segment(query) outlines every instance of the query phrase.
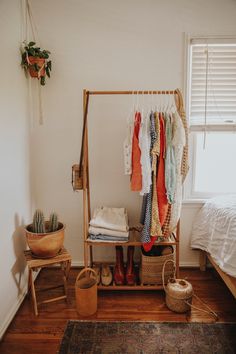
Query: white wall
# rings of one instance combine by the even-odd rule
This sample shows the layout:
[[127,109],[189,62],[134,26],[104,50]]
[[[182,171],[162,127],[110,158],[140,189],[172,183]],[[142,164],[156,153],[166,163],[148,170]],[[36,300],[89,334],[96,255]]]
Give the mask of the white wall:
[[[29,138],[29,127],[26,80],[19,64],[19,54],[18,49],[22,30],[20,0],[0,0],[1,75],[0,94],[1,105],[0,154],[1,154],[0,195],[1,234],[0,239],[0,277],[1,281],[0,296],[0,337],[23,297],[26,282],[25,265],[22,254],[26,246],[22,226],[30,221],[33,202],[47,213],[54,209],[60,214],[61,220],[67,224],[66,246],[72,254],[74,263],[81,263],[83,259],[82,226],[82,193],[73,193],[71,187],[71,165],[79,159],[82,122],[82,89],[158,89],[183,88],[184,66],[184,32],[198,34],[236,34],[236,2],[232,0],[165,0],[112,0],[51,0],[31,1],[41,40],[41,44],[52,51],[53,68],[52,77],[43,89],[44,116],[45,122],[43,126],[39,126],[36,118]],[[125,134],[125,123],[127,114],[131,107],[132,97],[92,97],[89,113],[92,206],[100,205],[123,206],[128,208],[131,224],[138,220],[141,200],[139,196],[129,191],[129,180],[123,173],[122,146]],[[197,265],[197,254],[190,250],[189,241],[192,220],[199,206],[186,204],[183,208],[181,222],[181,264]],[[100,249],[100,257],[105,257],[104,250]]]
[[[173,1],[143,0],[122,0],[118,1],[104,0],[67,0],[31,1],[43,45],[52,52],[53,67],[52,76],[43,90],[44,102],[45,122],[44,126],[36,126],[34,140],[36,148],[35,157],[36,164],[34,172],[35,191],[38,203],[47,213],[53,209],[58,211],[62,219],[67,225],[66,246],[72,254],[74,262],[81,262],[83,258],[82,227],[82,195],[71,191],[71,165],[79,160],[82,120],[82,88],[115,90],[134,89],[158,89],[183,88],[184,66],[184,32],[196,34],[236,34],[236,2],[232,0],[177,0]],[[119,96],[105,97],[91,98],[89,113],[91,182],[92,198],[92,206],[103,205],[128,207],[131,223],[135,223],[139,219],[140,197],[129,191],[129,180],[123,173],[122,143],[124,139],[126,117],[131,107],[132,98]],[[189,249],[189,239],[192,219],[198,208],[185,205],[182,213],[181,264],[197,264],[197,254]]]
[[0,183],[0,285],[0,338],[15,313],[23,297],[25,291],[26,279],[25,264],[23,256],[23,251],[26,247],[25,239],[23,229],[23,225],[29,221],[30,207],[30,190],[29,157],[27,104],[26,102],[27,94],[25,77],[20,66],[20,58],[19,47],[21,36],[21,21],[20,2],[17,0],[1,0],[0,5],[0,19],[1,67],[0,92],[0,157],[1,164]]

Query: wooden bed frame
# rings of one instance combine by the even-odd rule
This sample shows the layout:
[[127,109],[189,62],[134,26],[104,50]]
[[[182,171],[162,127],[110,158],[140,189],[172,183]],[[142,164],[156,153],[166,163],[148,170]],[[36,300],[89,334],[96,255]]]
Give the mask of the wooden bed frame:
[[201,271],[205,271],[206,270],[206,266],[207,260],[208,259],[212,265],[221,277],[233,295],[236,299],[236,278],[229,275],[222,271],[212,258],[209,253],[208,253],[204,251],[200,250],[200,259],[199,257],[200,265],[200,269]]

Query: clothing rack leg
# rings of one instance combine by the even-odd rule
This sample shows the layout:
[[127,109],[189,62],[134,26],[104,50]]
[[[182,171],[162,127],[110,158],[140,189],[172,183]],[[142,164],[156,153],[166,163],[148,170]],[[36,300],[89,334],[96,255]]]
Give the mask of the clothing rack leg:
[[[88,247],[86,242],[88,234],[88,229],[89,205],[89,201],[88,196],[89,198],[88,187],[88,151],[87,130],[87,125],[86,123],[85,129],[85,133],[83,159],[83,223],[84,243],[84,266],[88,268]],[[85,89],[83,92],[83,111],[85,111],[86,101],[87,96],[86,91]]]
[[179,253],[180,249],[179,249],[180,229],[180,222],[179,220],[177,224],[176,237],[176,275],[178,279],[179,277]]
[[[86,125],[85,130],[86,148],[85,150],[86,154],[87,168],[86,170],[87,174],[87,200],[88,206],[87,204],[88,210],[88,216],[89,222],[91,218],[91,214],[90,197],[90,191],[89,174],[89,161],[88,144],[88,119]],[[83,107],[85,112],[86,99],[86,96],[89,95],[89,91],[83,90]]]

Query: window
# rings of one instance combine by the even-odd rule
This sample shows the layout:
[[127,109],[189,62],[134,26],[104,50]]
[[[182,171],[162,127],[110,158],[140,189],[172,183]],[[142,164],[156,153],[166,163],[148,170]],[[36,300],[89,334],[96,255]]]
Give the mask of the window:
[[193,38],[189,41],[188,50],[188,79],[187,102],[190,131],[190,172],[186,187],[185,195],[186,199],[205,198],[219,194],[236,193],[236,100],[236,36],[235,39],[199,38]]

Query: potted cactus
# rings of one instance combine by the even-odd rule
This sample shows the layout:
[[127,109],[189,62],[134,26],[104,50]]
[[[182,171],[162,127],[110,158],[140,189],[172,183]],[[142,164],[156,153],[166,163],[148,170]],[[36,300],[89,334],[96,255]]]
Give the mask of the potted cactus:
[[27,243],[32,253],[37,257],[44,258],[48,258],[56,256],[60,251],[63,246],[64,238],[64,232],[65,228],[64,224],[58,221],[58,217],[56,213],[51,213],[49,220],[45,221],[43,212],[40,210],[36,210],[34,214],[33,221],[32,223],[25,227],[25,231]]

